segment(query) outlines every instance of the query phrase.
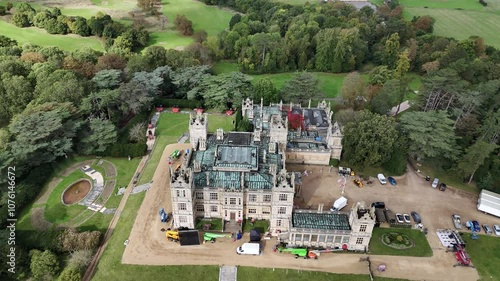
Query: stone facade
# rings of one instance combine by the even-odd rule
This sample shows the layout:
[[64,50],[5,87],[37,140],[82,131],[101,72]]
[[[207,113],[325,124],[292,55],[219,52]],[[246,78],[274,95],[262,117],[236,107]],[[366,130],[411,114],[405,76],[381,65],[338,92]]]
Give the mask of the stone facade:
[[368,247],[375,223],[375,212],[374,208],[366,208],[364,202],[358,202],[353,206],[348,214],[339,212],[323,211],[321,205],[319,210],[315,211],[307,210],[295,210],[289,232],[281,236],[283,240],[291,246],[296,247],[311,247],[341,249],[345,247],[349,250],[356,251],[368,251]]
[[[343,136],[340,125],[336,122],[332,122],[333,113],[330,109],[331,105],[325,101],[319,102],[316,108],[311,107],[311,100],[307,108],[303,108],[300,104],[285,104],[281,103],[264,106],[262,100],[260,104],[255,104],[253,100],[247,99],[242,104],[242,116],[246,117],[254,126],[254,137],[259,140],[261,136],[269,135],[271,141],[282,145],[286,145],[287,162],[292,163],[320,165],[328,165],[331,158],[340,160],[342,149],[342,138]],[[301,115],[302,123],[296,130],[289,129],[289,122],[288,117],[294,115]]]

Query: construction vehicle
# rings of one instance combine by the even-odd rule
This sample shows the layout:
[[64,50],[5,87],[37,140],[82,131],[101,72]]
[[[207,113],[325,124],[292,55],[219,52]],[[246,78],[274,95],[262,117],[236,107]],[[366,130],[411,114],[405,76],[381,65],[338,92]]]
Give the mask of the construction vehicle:
[[208,233],[204,233],[203,239],[204,241],[204,243],[209,241],[209,242],[213,243],[215,242],[217,238],[231,238],[231,236],[226,234],[222,234]]
[[179,242],[180,238],[179,233],[177,230],[169,230],[165,231],[166,238],[170,241]]
[[292,248],[278,247],[278,251],[281,253],[287,252],[292,254],[295,255],[295,258],[303,257],[305,259],[316,259],[318,258],[318,254],[317,254],[312,251],[310,251],[306,248]]
[[360,180],[356,179],[352,182],[354,182],[356,186],[360,187],[359,188],[363,187],[363,184]]

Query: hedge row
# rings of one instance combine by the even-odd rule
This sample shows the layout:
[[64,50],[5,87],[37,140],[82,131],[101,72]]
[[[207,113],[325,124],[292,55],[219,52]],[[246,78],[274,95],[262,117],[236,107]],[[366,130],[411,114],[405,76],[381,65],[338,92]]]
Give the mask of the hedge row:
[[133,144],[123,144],[117,143],[108,148],[105,152],[99,155],[100,156],[123,157],[138,157],[143,156],[145,155],[147,150],[147,146],[145,143]]

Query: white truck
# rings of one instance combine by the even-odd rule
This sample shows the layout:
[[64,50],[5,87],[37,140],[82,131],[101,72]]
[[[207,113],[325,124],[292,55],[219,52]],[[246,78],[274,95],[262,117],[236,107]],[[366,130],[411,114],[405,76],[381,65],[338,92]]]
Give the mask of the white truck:
[[236,249],[236,253],[240,255],[260,255],[260,243],[245,243]]
[[489,191],[483,189],[480,194],[478,201],[477,209],[480,211],[499,217],[500,217],[500,194],[497,194],[493,192]]
[[343,197],[341,197],[335,201],[330,211],[339,211],[346,206],[348,201],[347,198]]

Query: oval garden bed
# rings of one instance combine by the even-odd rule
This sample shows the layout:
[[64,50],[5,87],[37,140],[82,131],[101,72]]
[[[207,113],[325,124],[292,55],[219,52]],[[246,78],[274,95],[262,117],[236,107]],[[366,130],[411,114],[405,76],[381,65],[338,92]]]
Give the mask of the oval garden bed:
[[385,245],[392,248],[397,249],[402,249],[400,250],[407,249],[413,247],[414,247],[415,244],[413,240],[407,236],[397,232],[390,232],[388,233],[384,233],[381,238],[381,242]]
[[82,200],[88,194],[92,187],[91,182],[87,179],[80,179],[72,184],[67,188],[65,190],[62,195],[62,200],[63,204],[67,205],[71,205],[76,203]]

